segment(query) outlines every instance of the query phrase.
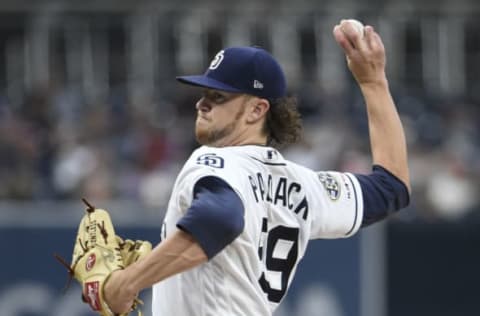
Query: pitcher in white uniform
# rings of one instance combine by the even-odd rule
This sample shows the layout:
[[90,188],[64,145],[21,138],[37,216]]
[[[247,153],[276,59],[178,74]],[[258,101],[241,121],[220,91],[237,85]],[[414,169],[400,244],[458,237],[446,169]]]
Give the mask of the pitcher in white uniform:
[[372,173],[365,175],[327,171],[314,171],[283,158],[278,148],[300,138],[301,122],[294,98],[287,96],[286,80],[280,65],[266,50],[256,47],[229,47],[218,52],[204,75],[177,77],[180,82],[197,86],[202,90],[202,96],[196,104],[197,116],[195,131],[197,139],[202,146],[193,152],[176,179],[162,228],[162,240],[145,259],[113,274],[104,288],[104,295],[110,307],[117,313],[128,311],[135,296],[142,289],[153,286],[153,316],[236,316],[271,315],[285,296],[309,242],[321,238],[345,238],[353,235],[362,227],[369,225],[408,205],[410,188],[406,144],[402,126],[388,87],[385,71],[385,52],[381,39],[371,26],[366,26],[363,37],[349,25],[342,22],[333,29],[334,36],[348,58],[348,65],[362,92],[367,108],[372,156]]

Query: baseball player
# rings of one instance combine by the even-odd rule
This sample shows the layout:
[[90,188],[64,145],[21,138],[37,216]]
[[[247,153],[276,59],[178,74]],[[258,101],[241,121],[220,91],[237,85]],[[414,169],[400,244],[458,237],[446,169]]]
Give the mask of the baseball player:
[[367,109],[373,165],[372,172],[366,175],[337,172],[316,172],[283,158],[276,147],[297,140],[300,130],[300,118],[293,99],[286,96],[286,81],[280,65],[267,51],[254,47],[230,47],[218,52],[204,75],[177,77],[180,82],[197,86],[203,94],[196,104],[197,116],[195,127],[196,138],[202,146],[193,152],[176,179],[162,228],[162,242],[144,259],[112,274],[104,289],[104,296],[113,312],[127,312],[137,292],[153,285],[153,316],[171,315],[180,316],[234,315],[238,316],[271,315],[285,296],[310,240],[325,238],[342,238],[352,236],[362,227],[383,219],[390,213],[409,204],[409,179],[406,144],[403,129],[388,87],[385,71],[385,53],[381,39],[371,26],[366,26],[363,36],[349,24],[344,22],[334,27],[334,37],[346,54],[348,65],[364,97]]

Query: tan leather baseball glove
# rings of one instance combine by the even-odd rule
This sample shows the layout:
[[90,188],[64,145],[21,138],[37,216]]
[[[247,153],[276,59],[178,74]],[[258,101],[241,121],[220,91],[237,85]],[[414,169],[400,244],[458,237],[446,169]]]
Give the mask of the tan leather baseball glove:
[[[124,241],[122,238],[116,235],[109,213],[106,210],[95,208],[84,199],[83,200],[87,206],[86,213],[83,217],[79,225],[71,263],[70,265],[57,255],[56,257],[69,271],[70,276],[76,279],[82,287],[82,297],[83,301],[89,304],[92,309],[102,316],[118,316],[112,312],[103,297],[103,288],[111,273],[117,270],[122,269],[131,264],[141,259],[152,250],[152,245],[147,241],[133,241],[128,239]],[[141,301],[137,298],[132,307],[132,311],[136,310]],[[119,316],[127,315],[129,314],[123,314]]]

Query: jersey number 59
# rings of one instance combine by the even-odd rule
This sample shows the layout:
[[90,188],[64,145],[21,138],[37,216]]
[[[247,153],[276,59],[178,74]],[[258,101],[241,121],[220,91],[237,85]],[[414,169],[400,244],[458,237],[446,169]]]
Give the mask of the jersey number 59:
[[[267,294],[268,300],[275,303],[279,303],[285,294],[287,289],[290,276],[297,263],[298,253],[298,245],[299,229],[285,226],[276,226],[268,232],[267,219],[263,218],[262,233],[265,239],[260,245],[259,250],[260,260],[264,261],[266,269],[262,274],[259,280],[260,285],[263,291]],[[266,240],[266,249],[263,249],[264,243]]]

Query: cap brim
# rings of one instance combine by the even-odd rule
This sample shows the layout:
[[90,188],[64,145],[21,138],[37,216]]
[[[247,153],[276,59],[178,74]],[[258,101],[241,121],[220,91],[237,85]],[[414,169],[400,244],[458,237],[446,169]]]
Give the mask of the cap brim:
[[244,91],[233,87],[211,78],[204,75],[192,75],[190,76],[181,76],[175,77],[178,81],[185,84],[208,88],[230,92],[240,93]]

